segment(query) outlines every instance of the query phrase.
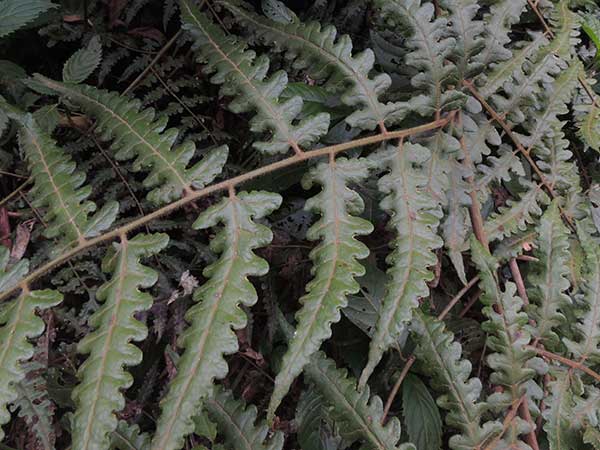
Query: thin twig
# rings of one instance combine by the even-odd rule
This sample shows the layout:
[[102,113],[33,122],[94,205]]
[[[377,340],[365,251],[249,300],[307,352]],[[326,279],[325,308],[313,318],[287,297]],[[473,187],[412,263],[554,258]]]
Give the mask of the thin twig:
[[10,194],[6,197],[0,201],[0,207],[6,204],[7,203],[15,197],[19,195],[22,190],[33,181],[33,177],[29,177],[29,178]]
[[516,416],[520,406],[526,398],[526,394],[524,394],[511,408],[509,412],[505,417],[503,423],[503,429],[501,433],[497,435],[493,441],[483,449],[486,450],[491,450],[495,449],[503,435],[508,429],[512,422]]
[[509,262],[509,266],[514,280],[517,287],[517,291],[519,295],[523,301],[525,305],[529,305],[529,301],[524,283],[516,258],[511,258]]
[[381,423],[383,425],[385,424],[387,416],[394,400],[404,379],[405,379],[410,369],[414,363],[416,359],[415,355],[411,355],[406,362],[387,399],[383,412]]
[[192,191],[184,197],[142,217],[127,223],[111,231],[91,239],[85,239],[79,245],[50,261],[32,272],[17,285],[10,288],[0,294],[0,301],[5,300],[24,283],[31,283],[49,271],[78,254],[99,244],[113,239],[123,233],[127,233],[136,229],[155,219],[168,215],[187,204],[205,196],[227,189],[231,186],[236,186],[257,177],[298,164],[313,158],[321,157],[380,142],[396,139],[426,132],[445,126],[453,119],[455,113],[451,112],[447,117],[426,124],[411,128],[362,138],[294,155],[221,182],[216,183],[196,191]]
[[587,374],[596,380],[600,382],[600,374],[599,374],[583,364],[582,362],[576,362],[572,360],[543,349],[529,345],[524,348],[532,350],[544,357],[555,360],[574,369],[579,370]]
[[446,316],[456,304],[472,286],[476,284],[480,280],[480,276],[476,276],[470,280],[449,302],[445,308],[438,317],[439,320],[443,320]]
[[123,92],[123,96],[127,95],[130,92],[143,80],[152,69],[153,67],[164,55],[172,46],[176,41],[182,33],[182,30],[179,30],[165,45],[156,55],[150,63]]

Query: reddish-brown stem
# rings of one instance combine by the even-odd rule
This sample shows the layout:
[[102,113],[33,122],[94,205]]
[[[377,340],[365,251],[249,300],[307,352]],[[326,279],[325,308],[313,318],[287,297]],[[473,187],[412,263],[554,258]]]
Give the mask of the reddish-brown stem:
[[514,280],[517,287],[517,292],[523,301],[528,306],[529,302],[524,282],[517,262],[516,258],[511,258],[509,262],[509,266]]
[[455,112],[451,112],[445,118],[415,127],[366,137],[305,152],[299,155],[294,155],[259,168],[247,172],[232,178],[216,183],[196,191],[192,191],[182,198],[144,216],[123,225],[111,231],[91,239],[86,239],[77,246],[43,265],[29,274],[19,284],[0,293],[0,301],[7,299],[24,284],[30,284],[53,269],[69,260],[74,256],[97,245],[111,240],[123,233],[127,233],[145,225],[149,222],[172,213],[187,204],[205,196],[221,191],[226,190],[231,186],[236,186],[255,178],[281,169],[301,163],[309,159],[321,157],[376,143],[405,137],[433,130],[447,125],[454,117]]
[[525,393],[511,408],[509,412],[505,417],[503,423],[503,429],[501,433],[497,435],[495,439],[482,450],[491,450],[495,449],[499,442],[501,438],[508,429],[510,425],[516,416],[519,409],[521,405],[525,399]]
[[381,425],[385,424],[386,419],[393,402],[400,388],[403,381],[406,377],[410,369],[414,363],[416,359],[415,355],[411,355],[406,362],[387,399],[384,409],[381,421]]
[[570,367],[579,370],[583,372],[600,382],[600,374],[599,374],[583,364],[582,362],[576,362],[572,360],[565,357],[561,356],[540,348],[532,346],[526,346],[526,348],[534,351],[540,355],[550,359],[552,359]]

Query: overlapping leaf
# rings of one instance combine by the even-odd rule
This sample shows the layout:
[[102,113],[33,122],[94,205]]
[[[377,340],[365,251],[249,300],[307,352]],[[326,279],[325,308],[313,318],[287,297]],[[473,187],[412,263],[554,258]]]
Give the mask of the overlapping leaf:
[[202,400],[211,394],[213,381],[224,377],[228,370],[224,356],[238,351],[238,342],[234,331],[245,327],[247,318],[240,305],[253,306],[257,299],[256,291],[247,277],[263,275],[269,270],[266,261],[254,254],[253,250],[269,244],[272,238],[270,229],[253,221],[270,213],[280,205],[282,199],[279,195],[266,192],[244,192],[237,195],[232,194],[203,212],[194,223],[195,229],[204,229],[224,224],[211,241],[211,248],[220,255],[219,259],[204,269],[205,283],[194,292],[195,305],[187,311],[186,318],[190,325],[180,338],[180,346],[185,349],[177,365],[177,374],[169,386],[169,390],[161,405],[162,413],[158,421],[156,434],[153,439],[152,448],[158,450],[182,448],[185,436],[194,429],[192,418],[197,412]]
[[117,247],[108,252],[103,262],[103,271],[112,272],[112,278],[99,288],[96,298],[104,303],[89,319],[90,325],[94,330],[85,336],[78,345],[79,353],[90,354],[77,372],[81,382],[74,390],[72,396],[77,406],[73,419],[72,432],[72,441],[75,448],[88,450],[108,447],[110,434],[117,428],[118,422],[115,414],[126,406],[122,390],[129,388],[133,382],[133,378],[124,367],[140,364],[143,353],[131,342],[144,340],[149,332],[143,323],[136,319],[135,315],[150,308],[152,304],[152,297],[139,289],[152,287],[159,276],[154,270],[140,264],[140,259],[157,253],[168,244],[168,236],[164,234],[140,234],[129,240],[124,237]]
[[250,123],[251,130],[260,133],[272,133],[270,139],[253,143],[254,147],[269,154],[287,152],[290,147],[297,151],[301,147],[305,147],[315,142],[329,130],[329,113],[320,113],[303,119],[297,123],[293,123],[301,112],[303,103],[302,98],[297,95],[281,102],[280,96],[287,84],[288,79],[286,71],[278,71],[268,78],[269,60],[265,55],[257,57],[254,51],[246,50],[246,43],[231,35],[226,35],[218,26],[213,23],[188,0],[181,0],[183,27],[195,38],[195,49],[199,53],[201,61],[206,63],[205,72],[212,74],[211,81],[216,84],[222,84],[221,93],[235,97],[228,107],[234,112],[239,113],[257,111]]
[[364,158],[352,159],[341,158],[334,160],[332,155],[328,163],[323,162],[312,168],[303,179],[303,186],[309,190],[314,183],[322,186],[321,192],[306,201],[305,209],[317,212],[321,217],[307,232],[308,240],[322,240],[309,254],[313,265],[313,278],[306,287],[306,293],[299,301],[302,306],[296,315],[297,331],[289,343],[288,349],[283,358],[282,370],[277,374],[274,391],[269,405],[268,416],[272,419],[279,404],[288,391],[294,379],[299,375],[309,359],[331,335],[331,324],[340,321],[340,310],[347,305],[347,295],[357,293],[360,287],[354,278],[363,275],[366,269],[357,261],[368,256],[369,250],[363,243],[357,240],[357,236],[369,234],[373,228],[370,222],[357,216],[363,211],[364,205],[360,196],[348,187],[348,183],[359,182],[368,175],[368,164]]
[[206,153],[202,160],[187,168],[195,153],[195,144],[189,140],[179,145],[176,143],[179,132],[174,128],[166,129],[168,116],[157,117],[153,109],[141,109],[141,102],[124,97],[118,93],[99,89],[86,85],[74,85],[57,82],[36,74],[36,79],[45,86],[64,96],[79,106],[88,114],[97,120],[96,128],[105,140],[114,139],[111,146],[116,152],[115,156],[117,160],[129,160],[135,158],[132,168],[136,171],[150,171],[144,182],[144,186],[152,189],[147,198],[155,204],[162,204],[178,199],[184,194],[203,187],[214,179],[221,171],[227,157],[227,147],[221,146]]

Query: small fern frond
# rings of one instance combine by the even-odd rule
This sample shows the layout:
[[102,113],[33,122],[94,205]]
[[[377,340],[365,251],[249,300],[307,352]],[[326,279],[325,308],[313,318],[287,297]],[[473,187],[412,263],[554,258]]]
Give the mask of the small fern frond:
[[43,207],[47,209],[44,219],[47,225],[43,235],[49,239],[56,238],[57,242],[52,251],[53,255],[59,254],[66,248],[71,248],[82,243],[87,239],[98,235],[112,225],[119,211],[119,204],[115,201],[108,201],[101,210],[90,216],[96,209],[95,203],[86,199],[90,196],[93,188],[89,184],[84,186],[85,174],[77,170],[76,164],[64,150],[57,146],[56,142],[38,125],[30,114],[18,115],[21,126],[19,138],[20,146],[26,156],[30,170],[34,180],[34,187],[30,192],[33,207]]
[[511,63],[506,61],[513,59],[513,52],[506,47],[511,41],[509,34],[511,30],[511,26],[517,23],[526,6],[526,0],[500,0],[490,5],[489,12],[484,14],[484,49],[472,57],[486,69],[491,64],[496,64],[498,68]]
[[437,401],[438,405],[448,411],[445,421],[448,425],[458,430],[459,434],[451,436],[449,443],[452,450],[471,450],[475,448],[483,448],[497,435],[502,431],[502,423],[495,421],[489,421],[481,425],[482,419],[488,408],[487,404],[479,401],[482,387],[479,378],[469,378],[471,371],[471,363],[467,360],[461,358],[461,345],[455,341],[452,334],[446,330],[443,322],[428,316],[416,309],[411,326],[417,343],[416,351],[417,359],[422,362],[427,373],[433,377],[433,388],[442,394]]
[[405,58],[405,63],[419,71],[411,80],[412,86],[427,95],[416,97],[422,100],[421,110],[430,114],[444,110],[451,110],[460,105],[464,100],[464,95],[455,90],[446,90],[447,86],[455,82],[457,77],[455,64],[447,63],[456,45],[456,39],[448,36],[447,19],[434,17],[435,10],[433,3],[426,3],[422,4],[421,0],[377,0],[375,4],[381,11],[381,17],[397,24],[407,26],[410,31],[405,44],[410,49]]
[[[361,441],[360,450],[394,450],[398,449],[407,450],[413,449],[411,444],[396,446],[401,436],[401,424],[397,418],[390,418],[385,425],[382,424],[383,414],[383,401],[376,395],[371,396],[369,386],[360,391],[357,388],[356,380],[349,376],[347,369],[338,369],[335,362],[320,351],[311,356],[310,362],[306,367],[304,373],[309,382],[321,396],[323,402],[327,405],[329,417],[334,420],[344,441],[350,444],[356,441]],[[288,340],[292,339],[294,330],[278,309],[277,316],[279,326]]]
[[321,192],[306,201],[305,209],[316,212],[322,217],[307,231],[307,238],[314,241],[320,239],[319,245],[311,251],[310,258],[313,263],[313,278],[306,287],[306,294],[298,301],[302,306],[296,315],[297,330],[290,342],[286,353],[283,358],[282,369],[277,375],[268,410],[269,421],[273,419],[277,408],[288,391],[295,378],[300,374],[310,358],[331,335],[331,324],[340,321],[340,310],[347,306],[347,295],[358,293],[359,285],[354,278],[364,275],[366,269],[357,261],[368,256],[369,250],[356,236],[370,234],[373,229],[371,222],[356,216],[364,210],[363,199],[347,184],[359,182],[368,176],[368,161],[362,158],[352,159],[340,158],[335,160],[332,154],[328,163],[320,163],[306,174],[302,181],[303,187],[308,190],[316,183],[322,186]]
[[484,226],[485,233],[490,242],[510,236],[516,233],[520,230],[525,230],[527,225],[534,222],[534,216],[540,216],[542,213],[541,204],[546,204],[549,200],[547,194],[543,191],[541,186],[530,183],[526,183],[523,179],[522,183],[528,185],[528,190],[522,194],[518,200],[508,200],[507,206],[500,208],[499,212],[493,214],[485,221]]
[[223,85],[221,93],[235,97],[228,107],[234,112],[239,113],[254,111],[258,112],[250,122],[251,131],[262,133],[270,132],[273,136],[267,141],[253,142],[254,147],[268,154],[285,153],[292,147],[297,153],[301,148],[317,142],[329,129],[329,113],[321,113],[305,118],[294,124],[302,110],[303,102],[302,97],[296,96],[281,102],[279,97],[287,85],[288,77],[286,71],[278,71],[269,78],[266,78],[269,67],[269,58],[264,55],[257,57],[254,51],[246,50],[246,43],[231,35],[226,35],[218,26],[213,23],[188,0],[181,0],[183,26],[195,39],[195,49],[200,55],[200,60],[206,63],[205,72],[212,73],[211,82]]
[[17,284],[26,275],[29,270],[29,261],[22,259],[15,264],[9,266],[10,257],[10,253],[9,249],[2,245],[0,245],[0,293],[8,290]]
[[279,430],[267,438],[270,433],[268,425],[262,421],[255,425],[257,414],[257,408],[253,405],[247,406],[242,400],[236,400],[230,391],[220,389],[215,395],[204,402],[204,408],[210,417],[217,425],[219,433],[223,435],[226,443],[234,450],[282,450],[284,442],[284,434]]
[[[481,301],[485,305],[482,312],[488,319],[483,325],[483,329],[488,333],[487,345],[492,352],[486,359],[493,372],[489,378],[492,383],[503,388],[502,392],[496,392],[488,397],[488,405],[496,412],[505,413],[518,402],[527,389],[532,389],[525,384],[534,378],[535,371],[527,365],[536,353],[525,348],[531,342],[531,334],[528,325],[528,316],[523,310],[523,300],[516,295],[516,285],[507,281],[504,292],[500,290],[497,272],[499,265],[497,261],[473,236],[471,242],[471,255],[480,277]],[[527,421],[517,416],[511,420],[509,427],[502,437],[508,447],[518,448],[526,444],[519,437],[532,430]]]
[[477,0],[442,0],[439,6],[448,11],[448,22],[450,34],[456,41],[450,58],[456,66],[458,79],[461,80],[472,78],[476,75],[483,69],[483,65],[478,61],[474,57],[482,52],[486,43],[483,37],[484,27],[483,21],[475,19],[480,9]]
[[149,434],[140,432],[140,429],[138,425],[130,425],[123,420],[119,420],[116,430],[112,432],[111,439],[110,450],[148,450],[150,446],[151,438]]
[[133,171],[150,170],[149,174],[144,181],[144,187],[153,188],[146,198],[158,205],[179,199],[184,194],[203,187],[220,174],[227,158],[227,146],[221,146],[206,153],[201,161],[188,168],[187,167],[195,152],[195,143],[188,141],[173,148],[178,136],[178,130],[174,128],[165,129],[167,124],[167,116],[157,117],[153,109],[141,109],[141,102],[137,99],[131,100],[115,92],[100,90],[88,85],[73,85],[57,82],[37,74],[34,77],[45,86],[62,95],[82,108],[86,113],[97,119],[96,128],[105,140],[114,139],[111,147],[117,150],[115,158],[122,161],[136,158],[133,163]]
[[56,436],[53,424],[53,418],[54,408],[49,398],[45,379],[42,371],[47,368],[38,362],[34,361],[21,364],[26,374],[25,378],[20,382],[15,385],[18,396],[14,403],[13,408],[18,410],[18,415],[23,418],[35,436],[37,443],[45,450],[53,450]]
[[401,121],[413,106],[406,102],[384,103],[379,99],[391,85],[391,79],[387,74],[374,72],[373,67],[375,60],[374,52],[369,49],[353,56],[351,38],[347,35],[338,36],[335,27],[329,26],[322,28],[318,22],[304,23],[298,20],[288,23],[279,23],[257,15],[233,1],[219,2],[233,14],[234,19],[252,31],[261,42],[274,47],[275,51],[281,52],[285,51],[287,58],[294,61],[294,67],[306,70],[309,76],[318,81],[325,81],[325,86],[332,91],[341,91],[340,99],[343,104],[353,108],[354,112],[344,119],[351,127],[366,130],[371,130],[378,126],[382,130]]
[[583,226],[578,226],[578,236],[585,253],[585,263],[583,269],[583,278],[584,282],[581,287],[582,295],[577,299],[582,311],[576,312],[577,322],[572,326],[577,338],[577,342],[563,337],[563,341],[572,355],[582,361],[588,360],[593,364],[600,362],[600,321],[598,317],[600,310],[600,249],[596,240],[587,234]]
[[[26,373],[22,363],[27,361],[34,355],[34,348],[28,340],[39,336],[45,329],[44,321],[36,315],[36,310],[49,308],[58,304],[62,301],[62,295],[52,290],[43,290],[33,291],[23,290],[20,296],[7,304],[0,310],[0,341],[2,345],[0,349],[0,426],[9,422],[10,416],[7,407],[18,398],[18,393],[14,386],[25,379]],[[0,440],[5,436],[0,427]]]
[[426,189],[427,177],[422,166],[430,157],[430,150],[420,145],[401,142],[400,147],[390,146],[379,151],[372,158],[375,166],[389,173],[378,180],[378,189],[385,194],[380,206],[391,216],[388,226],[395,234],[395,238],[391,245],[394,249],[387,259],[389,266],[388,273],[390,279],[370,346],[368,362],[361,376],[359,384],[360,388],[364,388],[368,379],[379,362],[384,352],[397,342],[399,337],[406,329],[412,317],[413,310],[418,307],[420,298],[426,298],[429,294],[428,282],[433,278],[433,273],[428,269],[438,261],[435,252],[443,243],[436,233],[442,213],[441,206]]
[[550,371],[555,380],[548,382],[547,389],[550,395],[545,404],[546,408],[543,412],[543,416],[545,423],[543,427],[547,437],[550,450],[559,450],[580,448],[580,441],[579,434],[572,424],[573,409],[575,405],[573,397],[573,393],[574,385],[579,383],[575,375],[572,371],[559,368],[555,368]]
[[231,192],[229,196],[200,214],[194,225],[194,229],[206,229],[222,223],[223,227],[211,240],[211,248],[220,255],[219,259],[204,269],[203,275],[209,280],[195,291],[193,299],[197,303],[185,314],[190,326],[181,336],[180,346],[185,349],[177,365],[177,374],[171,383],[167,394],[161,404],[162,413],[159,419],[152,446],[154,450],[179,448],[183,445],[184,437],[194,429],[192,417],[196,414],[202,400],[210,396],[214,379],[221,379],[227,374],[228,368],[223,356],[234,353],[238,350],[238,341],[234,331],[246,327],[247,318],[240,304],[250,308],[257,301],[257,293],[247,277],[265,275],[268,271],[268,263],[254,254],[253,250],[271,243],[272,233],[268,227],[253,222],[278,208],[282,199],[278,194],[263,192],[243,192],[237,195]]
[[527,279],[530,289],[528,293],[531,303],[527,310],[536,324],[533,330],[534,336],[542,342],[547,349],[555,350],[561,341],[555,330],[566,321],[562,311],[572,303],[569,296],[565,294],[570,285],[568,278],[570,257],[569,248],[569,231],[562,221],[557,201],[553,202],[541,218],[537,231],[536,249],[534,255],[538,260],[532,263]]
[[78,352],[90,355],[81,366],[78,372],[80,383],[73,391],[72,395],[77,407],[73,417],[72,434],[73,447],[83,450],[105,448],[109,445],[109,434],[116,429],[118,421],[115,414],[125,406],[125,399],[121,391],[128,388],[134,382],[132,377],[124,367],[140,364],[143,352],[130,342],[144,340],[148,332],[147,327],[134,317],[135,315],[150,308],[153,298],[139,289],[153,287],[159,275],[153,270],[139,263],[141,258],[156,254],[166,246],[169,238],[166,234],[139,234],[131,240],[123,236],[119,245],[109,250],[102,264],[104,272],[112,272],[112,278],[99,288],[96,297],[104,303],[88,320],[94,330],[85,336],[78,345]]

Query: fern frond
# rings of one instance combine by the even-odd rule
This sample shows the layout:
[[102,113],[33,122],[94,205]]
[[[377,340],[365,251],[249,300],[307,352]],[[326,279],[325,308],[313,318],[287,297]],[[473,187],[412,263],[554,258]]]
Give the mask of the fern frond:
[[275,51],[286,52],[286,57],[294,62],[294,67],[306,70],[309,76],[318,81],[325,81],[325,86],[332,91],[342,91],[340,99],[343,104],[352,107],[355,111],[344,119],[353,128],[369,130],[379,126],[382,130],[401,121],[414,105],[405,102],[385,103],[379,99],[391,85],[391,79],[387,74],[374,72],[373,67],[375,60],[374,54],[369,48],[356,55],[352,55],[352,41],[348,35],[338,36],[335,27],[329,26],[322,28],[318,22],[304,23],[298,20],[285,24],[276,22],[257,15],[233,1],[219,2],[233,14],[234,19],[252,31],[260,41],[273,47]]
[[183,444],[184,437],[194,429],[192,418],[197,411],[202,400],[211,394],[213,380],[223,378],[227,373],[228,368],[223,356],[234,353],[238,350],[238,341],[234,331],[246,327],[246,316],[239,304],[249,307],[254,305],[257,299],[256,291],[246,277],[265,275],[268,270],[267,262],[254,254],[253,250],[271,243],[272,234],[269,228],[253,221],[267,215],[279,207],[282,198],[278,195],[266,192],[243,192],[237,195],[233,194],[203,212],[194,223],[194,229],[206,229],[222,223],[223,227],[211,241],[211,248],[220,255],[219,259],[204,269],[203,275],[209,280],[194,292],[195,304],[186,314],[186,320],[191,324],[181,337],[180,346],[185,349],[177,365],[177,374],[170,385],[168,393],[161,403],[162,413],[158,421],[157,430],[153,440],[152,448],[158,450],[180,448]]
[[315,184],[322,185],[322,191],[306,201],[305,209],[318,213],[322,217],[307,231],[307,238],[312,241],[321,239],[320,244],[310,252],[310,257],[312,262],[314,278],[308,283],[305,295],[298,301],[302,306],[296,315],[297,330],[290,342],[282,363],[282,369],[277,375],[274,389],[268,409],[268,419],[272,420],[276,410],[295,378],[300,374],[310,358],[331,335],[331,324],[340,321],[340,310],[347,306],[347,295],[357,293],[360,287],[355,278],[365,274],[365,268],[357,261],[368,256],[369,250],[363,243],[357,240],[357,236],[370,234],[373,229],[372,224],[366,220],[356,216],[364,210],[364,203],[358,193],[349,188],[347,184],[359,182],[368,176],[368,161],[362,158],[352,159],[340,158],[335,160],[332,154],[328,163],[321,163],[311,169],[302,180],[303,187],[308,190]]
[[[62,301],[62,295],[52,290],[43,290],[33,291],[23,290],[20,296],[4,306],[0,311],[0,341],[2,345],[0,349],[0,426],[9,422],[10,416],[7,407],[19,397],[15,385],[25,379],[26,372],[21,364],[33,356],[34,348],[28,340],[39,336],[45,329],[44,321],[36,315],[36,310],[49,308],[58,304]],[[0,440],[5,436],[0,428]]]
[[119,211],[119,204],[115,201],[108,201],[101,210],[90,216],[96,209],[95,203],[86,199],[90,196],[93,188],[89,184],[84,186],[85,174],[77,170],[75,162],[71,158],[35,121],[30,114],[18,115],[21,126],[19,140],[20,146],[27,158],[29,167],[34,180],[34,187],[30,192],[33,207],[43,207],[47,209],[44,219],[47,225],[43,235],[49,239],[56,238],[56,244],[51,252],[58,255],[66,248],[71,248],[82,243],[87,239],[98,235],[113,223]]
[[53,425],[53,418],[54,408],[49,398],[45,379],[42,371],[47,368],[38,362],[34,361],[27,362],[21,365],[26,374],[24,379],[15,385],[18,396],[13,405],[13,409],[18,409],[18,415],[24,419],[31,430],[34,434],[37,441],[44,450],[54,450],[55,432]]
[[368,379],[379,362],[384,352],[392,346],[406,329],[412,317],[412,312],[419,304],[419,299],[430,296],[427,284],[434,276],[429,267],[435,265],[437,258],[435,252],[443,243],[436,233],[442,213],[441,206],[426,189],[427,177],[421,165],[431,157],[428,149],[420,145],[401,142],[400,147],[390,146],[379,151],[373,157],[374,165],[389,173],[378,180],[378,189],[386,195],[381,203],[381,207],[391,216],[388,226],[395,234],[395,238],[391,245],[394,249],[387,259],[389,265],[388,274],[391,278],[385,294],[373,338],[370,344],[368,363],[361,376],[359,384],[360,388],[364,388]]
[[437,401],[438,405],[448,411],[445,420],[448,425],[458,430],[459,434],[451,436],[449,444],[453,450],[471,450],[475,448],[483,448],[497,435],[502,431],[502,424],[497,421],[489,421],[481,425],[483,416],[489,408],[487,404],[479,401],[482,387],[479,378],[469,378],[471,371],[471,365],[469,361],[461,358],[461,346],[445,328],[444,323],[427,315],[416,309],[411,326],[417,341],[416,354],[418,360],[422,361],[426,372],[433,377],[433,388],[442,394]]
[[549,398],[545,401],[546,408],[543,412],[543,416],[545,423],[543,427],[547,437],[550,450],[561,450],[569,448],[579,448],[580,442],[579,434],[572,424],[573,409],[575,405],[573,397],[574,384],[578,384],[578,380],[575,379],[576,375],[572,371],[556,368],[551,371],[552,376],[556,378],[548,383],[547,389],[550,394]]
[[480,8],[476,0],[442,0],[439,6],[448,11],[448,22],[450,34],[456,41],[450,58],[456,66],[457,74],[459,80],[472,78],[484,69],[482,64],[474,59],[474,56],[480,54],[484,48],[486,43],[483,37],[484,27],[483,21],[475,19]]
[[[338,369],[335,362],[320,351],[311,356],[310,363],[305,367],[304,374],[311,385],[321,394],[323,402],[327,405],[329,415],[335,422],[342,437],[346,443],[361,442],[360,450],[394,450],[398,449],[409,450],[414,448],[409,444],[396,446],[401,436],[401,424],[397,418],[390,418],[384,426],[381,421],[383,417],[383,401],[376,395],[371,396],[369,386],[365,386],[363,390],[358,391],[356,380],[349,376],[347,369]],[[288,340],[292,339],[294,330],[278,309],[277,311],[278,324]]]
[[583,310],[575,314],[577,321],[572,327],[577,337],[576,341],[566,338],[562,338],[569,352],[582,361],[588,360],[593,364],[600,362],[600,321],[598,317],[600,313],[600,249],[597,242],[587,234],[583,226],[578,226],[578,236],[585,253],[585,262],[583,270],[583,283],[581,287],[582,295],[578,298],[578,302]]
[[568,237],[570,232],[563,223],[557,202],[554,201],[542,216],[537,231],[537,245],[534,254],[538,260],[532,263],[527,279],[530,289],[528,293],[531,304],[527,309],[528,313],[536,324],[533,328],[533,334],[538,339],[549,349],[556,349],[561,340],[556,333],[556,328],[565,322],[565,317],[561,311],[572,303],[569,296],[564,293],[570,286],[568,278],[568,270],[570,257]]
[[151,438],[148,433],[141,433],[138,425],[130,425],[123,420],[119,420],[116,430],[112,432],[111,439],[110,450],[149,450]]
[[29,270],[29,262],[23,259],[17,262],[16,264],[9,266],[10,257],[10,253],[9,249],[0,244],[0,292],[7,291],[18,283],[26,275]]
[[464,96],[458,91],[446,88],[456,80],[457,76],[455,65],[447,62],[453,52],[457,41],[452,37],[448,37],[447,18],[434,18],[434,5],[430,3],[422,4],[421,0],[377,0],[375,4],[381,11],[382,18],[408,27],[410,33],[406,38],[405,45],[410,49],[405,58],[405,63],[419,71],[411,80],[412,86],[428,95],[419,97],[422,102],[421,109],[428,107],[428,114],[458,107],[464,100]]
[[[473,236],[471,242],[471,255],[480,277],[481,301],[485,305],[482,312],[488,319],[483,325],[483,329],[488,335],[487,345],[493,352],[487,357],[487,361],[493,372],[490,377],[491,383],[502,386],[503,391],[494,393],[488,397],[488,406],[497,412],[505,413],[518,402],[527,389],[532,389],[525,384],[533,379],[535,371],[527,365],[536,353],[525,348],[531,342],[531,334],[528,325],[528,316],[523,310],[523,300],[516,295],[516,285],[507,281],[504,292],[500,290],[497,272],[499,265],[497,261]],[[531,428],[527,421],[516,416],[511,422],[502,438],[508,448],[519,448],[527,445],[520,439],[520,435],[530,432]]]
[[484,32],[483,37],[484,43],[484,47],[482,51],[473,55],[474,60],[481,64],[485,68],[492,66],[500,67],[510,63],[505,62],[513,58],[513,52],[506,47],[511,41],[509,34],[511,30],[511,26],[517,23],[526,6],[526,0],[499,0],[490,5],[489,12],[484,14]]
[[167,116],[157,117],[153,109],[141,109],[139,100],[131,100],[115,92],[100,90],[88,85],[70,85],[58,82],[36,74],[35,78],[45,86],[62,95],[82,108],[86,113],[97,119],[96,128],[105,140],[114,139],[111,146],[118,150],[115,155],[116,159],[122,161],[136,158],[133,163],[133,171],[149,170],[149,174],[144,181],[144,187],[153,188],[147,197],[152,203],[161,204],[179,199],[182,195],[203,187],[214,179],[221,171],[227,157],[227,146],[221,146],[206,153],[201,161],[188,168],[187,167],[195,152],[195,143],[187,141],[180,145],[174,146],[178,136],[178,130],[174,128],[166,129]]
[[484,226],[485,233],[490,242],[499,239],[511,236],[520,230],[525,230],[526,226],[534,221],[534,216],[538,216],[542,214],[541,204],[545,204],[549,201],[548,197],[540,185],[533,184],[521,182],[529,186],[527,191],[522,194],[518,200],[508,200],[508,206],[500,208],[499,212],[493,214],[485,221]]
[[156,254],[168,244],[167,234],[139,234],[132,239],[123,238],[118,246],[107,253],[103,262],[103,271],[112,273],[111,279],[100,287],[96,296],[103,304],[89,319],[90,324],[95,330],[86,335],[78,345],[79,353],[90,354],[77,373],[81,381],[71,394],[77,406],[73,419],[72,432],[73,447],[83,450],[105,448],[109,445],[109,434],[116,429],[118,421],[115,414],[125,406],[125,400],[121,391],[128,388],[133,382],[133,377],[123,368],[139,364],[142,359],[142,352],[130,342],[144,340],[148,332],[147,327],[135,318],[135,314],[149,309],[152,304],[152,298],[149,294],[140,292],[140,288],[149,288],[157,282],[158,274],[153,270],[140,264],[140,258]]
[[280,95],[287,85],[288,78],[286,72],[278,71],[269,78],[265,78],[269,68],[269,59],[264,55],[257,58],[254,51],[245,50],[247,44],[231,35],[226,35],[218,26],[213,23],[188,0],[181,0],[183,26],[195,39],[195,49],[200,55],[202,61],[206,62],[205,72],[212,73],[211,82],[223,85],[221,92],[226,95],[236,96],[229,106],[233,112],[240,113],[256,110],[257,114],[250,122],[251,131],[260,133],[271,132],[271,140],[254,142],[254,147],[268,154],[285,153],[292,147],[297,153],[300,148],[317,142],[320,137],[326,134],[329,128],[329,113],[321,113],[305,118],[294,124],[302,109],[303,101],[301,97],[295,96],[280,103]]
[[255,425],[257,417],[257,408],[253,405],[246,406],[242,400],[236,400],[230,391],[220,389],[215,395],[204,402],[204,407],[213,421],[217,424],[218,430],[224,437],[227,444],[234,450],[282,450],[284,442],[284,434],[279,430],[267,438],[270,430],[267,424],[262,421]]

